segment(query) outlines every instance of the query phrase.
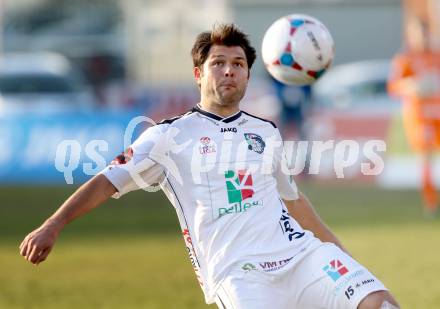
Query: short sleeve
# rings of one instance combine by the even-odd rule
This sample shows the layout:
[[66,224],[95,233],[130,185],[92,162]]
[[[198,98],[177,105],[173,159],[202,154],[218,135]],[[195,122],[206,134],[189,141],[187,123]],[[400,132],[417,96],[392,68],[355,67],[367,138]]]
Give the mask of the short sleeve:
[[278,192],[281,198],[285,200],[295,200],[299,199],[298,189],[294,180],[293,176],[290,171],[292,170],[290,165],[286,158],[286,154],[281,136],[278,129],[276,129],[276,138],[278,142],[274,152],[274,178],[276,179]]
[[118,198],[127,193],[135,190],[148,187],[163,180],[165,168],[159,163],[167,150],[164,126],[159,125],[146,129],[137,140],[127,149],[120,155],[115,158],[101,173],[114,185],[118,192],[112,197]]

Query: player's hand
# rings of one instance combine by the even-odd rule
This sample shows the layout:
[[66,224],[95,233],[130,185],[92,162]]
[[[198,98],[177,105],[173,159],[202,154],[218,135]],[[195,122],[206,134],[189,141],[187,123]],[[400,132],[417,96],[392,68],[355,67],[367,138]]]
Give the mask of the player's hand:
[[59,233],[59,229],[55,225],[48,223],[44,223],[44,224],[26,236],[20,246],[20,253],[25,259],[34,264],[37,265],[45,260],[51,251],[54,245],[56,240]]

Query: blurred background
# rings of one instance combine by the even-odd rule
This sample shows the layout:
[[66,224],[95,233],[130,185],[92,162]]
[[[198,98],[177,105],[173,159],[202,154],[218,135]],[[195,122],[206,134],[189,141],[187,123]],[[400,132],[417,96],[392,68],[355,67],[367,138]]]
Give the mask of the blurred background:
[[[392,57],[405,45],[404,34],[409,2],[413,11],[427,2],[439,34],[440,1],[358,0],[190,0],[184,1],[125,0],[57,0],[1,0],[0,12],[0,308],[206,308],[181,240],[177,219],[162,193],[135,192],[117,201],[112,201],[68,226],[47,262],[36,267],[26,264],[18,254],[18,247],[23,237],[57,208],[78,186],[100,170],[122,151],[124,132],[129,121],[135,116],[144,115],[156,121],[187,111],[199,100],[198,90],[193,80],[190,50],[196,35],[210,28],[214,22],[236,22],[248,35],[259,53],[242,109],[273,121],[279,126],[286,140],[355,140],[362,146],[371,139],[385,140],[387,151],[379,152],[384,162],[384,171],[376,176],[361,175],[361,164],[367,161],[362,152],[349,167],[344,167],[344,178],[338,178],[334,150],[324,152],[319,174],[309,175],[306,170],[297,177],[300,189],[306,192],[326,222],[333,228],[355,257],[372,270],[395,293],[403,308],[440,309],[440,228],[439,219],[424,219],[418,190],[421,180],[421,159],[409,147],[403,130],[400,99],[389,95],[387,89]],[[261,61],[260,45],[265,31],[275,19],[291,13],[304,13],[320,19],[330,30],[335,41],[336,55],[332,68],[313,87],[286,87],[269,78]],[[65,139],[78,142],[63,152],[64,162],[55,163],[58,147]],[[435,184],[440,187],[440,161],[437,154],[434,158],[433,173]],[[68,166],[72,172],[71,185],[67,185],[63,171]],[[310,148],[298,153],[308,161]]]

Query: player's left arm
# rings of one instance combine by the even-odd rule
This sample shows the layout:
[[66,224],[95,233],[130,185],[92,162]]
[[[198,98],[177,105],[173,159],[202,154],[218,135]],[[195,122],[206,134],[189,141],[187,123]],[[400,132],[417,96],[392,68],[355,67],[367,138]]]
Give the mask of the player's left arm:
[[283,200],[290,214],[303,228],[313,232],[315,236],[323,242],[329,242],[333,243],[339,247],[344,251],[349,254],[340,241],[336,236],[322,220],[310,202],[307,198],[303,193],[299,192],[299,198],[296,200]]

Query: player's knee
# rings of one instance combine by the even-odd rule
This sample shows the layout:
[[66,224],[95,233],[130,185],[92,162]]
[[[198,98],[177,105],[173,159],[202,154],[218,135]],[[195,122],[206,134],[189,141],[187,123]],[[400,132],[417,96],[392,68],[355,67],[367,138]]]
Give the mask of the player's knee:
[[358,306],[358,309],[400,309],[400,308],[397,303],[388,291],[380,291],[369,294],[365,297]]
[[400,308],[396,303],[396,305],[389,303],[391,302],[385,301],[384,302],[381,306],[380,309],[400,309]]

